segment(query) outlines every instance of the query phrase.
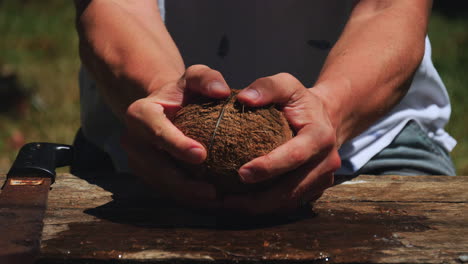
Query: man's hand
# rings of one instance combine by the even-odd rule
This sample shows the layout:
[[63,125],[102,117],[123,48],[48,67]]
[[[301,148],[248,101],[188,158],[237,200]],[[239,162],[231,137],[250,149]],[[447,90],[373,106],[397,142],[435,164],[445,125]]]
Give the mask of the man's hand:
[[370,0],[359,0],[356,4],[340,37],[328,55],[314,88],[308,90],[293,77],[287,74],[281,74],[258,80],[237,96],[247,105],[260,105],[274,102],[284,106],[284,112],[292,126],[297,132],[297,137],[284,144],[267,155],[251,161],[240,168],[239,173],[245,182],[255,182],[284,174],[277,185],[271,191],[245,196],[227,198],[224,206],[256,214],[274,212],[294,208],[303,202],[317,197],[332,181],[332,172],[341,166],[336,147],[365,131],[369,126],[389,112],[405,95],[411,83],[412,76],[423,58],[426,32],[432,1],[428,0],[417,1],[391,0],[378,1]]
[[126,1],[122,0],[111,1],[104,0],[75,0],[77,11],[77,26],[80,42],[80,54],[83,63],[94,78],[101,93],[107,103],[116,115],[126,125],[126,134],[122,141],[129,158],[129,164],[134,173],[151,185],[162,194],[184,204],[200,207],[216,207],[214,187],[208,184],[191,180],[176,164],[176,159],[191,163],[201,163],[206,157],[206,151],[201,144],[187,137],[172,124],[171,119],[184,101],[194,94],[217,98],[229,97],[230,90],[220,73],[202,65],[196,65],[186,69],[181,56],[161,18],[156,1],[152,0]]
[[126,123],[127,132],[123,140],[123,145],[128,154],[130,166],[135,174],[141,177],[162,194],[183,204],[203,208],[219,207],[219,201],[216,201],[216,191],[213,186],[207,183],[191,180],[180,167],[176,160],[181,160],[188,163],[197,164],[204,161],[207,154],[206,150],[199,142],[187,137],[172,124],[171,120],[182,105],[184,101],[189,100],[192,94],[215,98],[224,98],[230,96],[230,90],[220,73],[202,65],[195,65],[188,68],[183,77],[178,82],[171,82],[157,89],[150,95],[131,104],[126,113]]
[[255,193],[244,195],[227,197],[224,202],[224,208],[238,210],[252,214],[260,214],[291,211],[303,205],[307,202],[317,199],[325,189],[331,186],[333,182],[333,174],[340,166],[340,160],[337,149],[335,129],[329,119],[327,110],[321,99],[313,93],[313,89],[306,89],[294,76],[284,73],[257,80],[238,94],[238,100],[250,106],[260,106],[273,103],[281,106],[288,121],[297,134],[295,137],[266,155],[255,159],[242,166],[238,172],[245,183],[253,183],[277,177],[281,177],[277,183],[271,189],[261,193]]

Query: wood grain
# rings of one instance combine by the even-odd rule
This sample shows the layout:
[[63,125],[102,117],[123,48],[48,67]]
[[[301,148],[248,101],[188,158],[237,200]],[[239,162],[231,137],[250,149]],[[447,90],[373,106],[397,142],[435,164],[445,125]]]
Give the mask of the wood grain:
[[247,263],[255,262],[270,263],[313,263],[461,263],[468,255],[468,177],[428,176],[407,177],[403,176],[361,176],[351,180],[337,178],[338,184],[328,190],[310,211],[281,218],[244,219],[231,216],[227,217],[192,211],[178,207],[158,198],[156,194],[129,176],[109,175],[89,176],[85,180],[69,174],[60,174],[49,195],[49,206],[45,220],[40,263],[113,263],[118,260],[127,263]]

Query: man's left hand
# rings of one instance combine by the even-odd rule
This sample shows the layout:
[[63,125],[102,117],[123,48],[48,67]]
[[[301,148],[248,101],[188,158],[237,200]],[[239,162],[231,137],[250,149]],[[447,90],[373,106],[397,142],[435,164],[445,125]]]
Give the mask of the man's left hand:
[[336,131],[331,122],[325,104],[320,97],[314,94],[312,89],[308,89],[292,75],[285,73],[281,73],[276,75],[259,79],[243,90],[238,95],[238,101],[250,106],[261,106],[274,103],[280,106],[291,127],[295,130],[296,136],[266,155],[257,158],[243,165],[239,170],[240,178],[246,183],[256,183],[277,177],[281,177],[268,191],[226,197],[224,201],[224,208],[236,210],[254,215],[292,211],[320,197],[324,190],[333,184],[334,173],[341,165],[336,138]]

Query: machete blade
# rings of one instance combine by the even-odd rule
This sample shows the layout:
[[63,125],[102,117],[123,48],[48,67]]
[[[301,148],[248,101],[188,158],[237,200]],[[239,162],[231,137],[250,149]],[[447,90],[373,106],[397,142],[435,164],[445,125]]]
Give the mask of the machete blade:
[[0,235],[2,238],[0,241],[0,263],[16,264],[17,263],[33,263],[38,254],[43,225],[43,220],[47,204],[48,193],[51,182],[51,178],[16,178],[12,177],[7,180],[0,195]]
[[55,167],[69,165],[72,160],[72,150],[71,146],[51,143],[29,143],[22,147],[14,163],[7,176],[7,178],[0,194],[0,264],[30,264],[34,263],[40,251],[40,244],[43,226],[43,220],[47,207],[48,193],[51,185],[55,179]]

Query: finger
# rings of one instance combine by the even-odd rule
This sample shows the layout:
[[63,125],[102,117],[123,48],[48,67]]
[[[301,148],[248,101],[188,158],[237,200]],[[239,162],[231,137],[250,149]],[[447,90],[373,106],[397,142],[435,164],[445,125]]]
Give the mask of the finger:
[[295,137],[275,149],[266,155],[257,158],[243,165],[238,171],[242,180],[247,183],[255,183],[276,177],[301,166],[307,162],[312,158],[316,158],[321,155],[327,155],[335,146],[335,134],[326,127],[319,128],[312,124],[309,124],[302,128]]
[[172,159],[168,155],[161,151],[156,151],[143,145],[127,139],[125,144],[125,148],[127,152],[129,164],[135,174],[140,177],[148,184],[160,194],[185,205],[207,208],[212,208],[219,207],[219,201],[216,201],[216,191],[213,185],[192,180],[186,177],[182,170],[180,170]]
[[228,86],[221,73],[208,67],[204,65],[194,65],[189,67],[186,71],[183,79],[185,82],[185,87],[190,90],[194,92],[208,97],[217,98],[224,98],[230,96],[230,90]]
[[258,79],[244,89],[237,95],[237,99],[242,103],[244,103],[250,106],[261,106],[273,103],[276,103],[282,105],[289,104],[300,98],[303,93],[307,91],[303,84],[293,76],[287,73],[281,73],[275,75]]
[[206,158],[206,151],[202,144],[186,136],[178,129],[174,125],[165,115],[163,106],[152,101],[148,97],[135,102],[128,108],[126,121],[126,125],[129,132],[134,138],[142,137],[146,139],[148,143],[163,149],[171,154],[172,156],[189,163],[197,164],[203,162]]
[[330,162],[335,162],[336,156],[334,154],[317,165],[317,162],[312,162],[300,168],[294,172],[285,176],[285,178],[278,182],[272,189],[259,193],[250,194],[242,196],[230,196],[226,197],[223,203],[223,207],[229,209],[252,215],[258,215],[274,213],[285,213],[293,211],[316,199],[318,199],[325,189],[333,185],[333,172],[337,167],[330,166]]
[[[271,190],[261,193],[250,194],[245,196],[232,196],[226,197],[223,203],[223,207],[229,210],[236,211],[250,215],[260,215],[276,213],[287,213],[299,209],[312,199],[319,196],[323,191],[324,184],[317,182],[317,186],[310,186],[310,189],[308,193],[304,194],[304,201],[301,196],[297,196],[293,195],[294,183],[282,182],[282,184]],[[326,178],[332,176],[325,174],[321,177]]]
[[292,196],[297,197],[303,197],[306,199],[319,193],[332,186],[334,182],[334,172],[341,167],[341,160],[337,150],[333,150],[324,158],[319,158],[323,160],[317,164],[312,163],[308,163],[303,166],[297,170],[297,174],[307,174],[307,176],[294,188]]

